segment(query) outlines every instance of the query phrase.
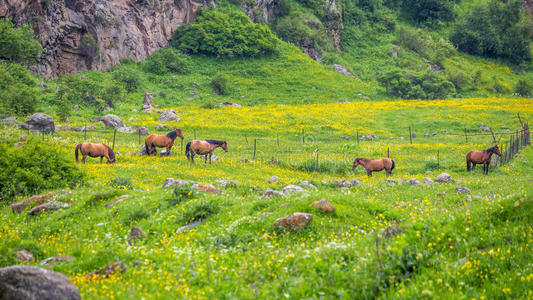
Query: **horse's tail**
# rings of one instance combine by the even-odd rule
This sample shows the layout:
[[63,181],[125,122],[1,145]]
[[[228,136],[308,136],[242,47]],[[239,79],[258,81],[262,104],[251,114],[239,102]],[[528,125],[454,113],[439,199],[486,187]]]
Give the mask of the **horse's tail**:
[[188,160],[190,157],[190,152],[191,142],[188,142],[186,145],[185,154]]
[[78,144],[75,148],[75,156],[76,162],[79,162],[78,150],[82,151],[81,150],[82,144]]
[[147,155],[150,155],[150,149],[147,142],[147,139],[145,139],[145,148]]
[[391,171],[395,169],[395,164],[394,160],[391,159],[392,164],[391,169]]

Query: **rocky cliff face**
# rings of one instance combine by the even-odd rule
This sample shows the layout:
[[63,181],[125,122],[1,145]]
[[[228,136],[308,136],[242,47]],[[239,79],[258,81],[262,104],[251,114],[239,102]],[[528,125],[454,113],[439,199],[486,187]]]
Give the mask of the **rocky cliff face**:
[[44,48],[44,54],[38,64],[31,68],[45,76],[51,77],[78,72],[89,69],[104,70],[113,65],[118,64],[121,58],[131,58],[138,61],[143,60],[154,51],[167,45],[174,30],[180,26],[192,21],[198,8],[206,4],[206,0],[55,0],[0,0],[0,17],[12,17],[16,25],[30,23]]

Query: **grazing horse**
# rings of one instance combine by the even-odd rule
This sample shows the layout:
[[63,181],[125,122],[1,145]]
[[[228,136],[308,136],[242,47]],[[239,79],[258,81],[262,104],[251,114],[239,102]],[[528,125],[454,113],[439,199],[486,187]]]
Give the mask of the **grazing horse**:
[[166,151],[169,152],[173,146],[175,138],[179,136],[182,140],[184,137],[181,130],[174,126],[174,130],[170,132],[165,135],[152,134],[146,137],[145,141],[146,153],[150,156],[152,153],[157,156],[157,151],[156,147],[166,147]]
[[217,147],[221,147],[226,152],[228,152],[227,143],[226,141],[210,140],[192,140],[191,142],[187,143],[185,153],[187,158],[194,163],[194,155],[197,154],[201,155],[205,155],[205,163],[207,163],[207,156],[209,156],[209,161],[211,165],[211,157],[213,152]]
[[[469,172],[475,169],[476,164],[483,164],[483,170],[484,174],[488,174],[489,166],[491,160],[491,156],[494,154],[500,156],[502,155],[497,145],[482,151],[475,151],[475,150],[468,152],[466,156],[467,170]],[[471,169],[471,163],[474,164]]]
[[103,143],[99,144],[90,143],[88,142],[76,145],[75,152],[75,158],[78,163],[78,150],[80,151],[83,157],[82,159],[82,163],[86,163],[85,162],[87,156],[92,157],[100,157],[100,163],[102,163],[104,157],[106,157],[108,163],[112,163],[116,162],[115,154],[111,148]]
[[380,171],[384,169],[386,170],[386,172],[387,176],[392,174],[392,171],[395,167],[395,163],[392,159],[386,158],[378,159],[376,160],[372,159],[360,158],[356,158],[353,163],[352,170],[354,170],[358,165],[362,165],[366,170],[368,176],[372,176],[372,172],[376,171]]

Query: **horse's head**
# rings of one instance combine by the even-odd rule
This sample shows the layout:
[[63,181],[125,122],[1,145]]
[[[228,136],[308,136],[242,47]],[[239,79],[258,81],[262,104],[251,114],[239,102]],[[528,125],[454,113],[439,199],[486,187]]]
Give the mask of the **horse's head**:
[[183,133],[182,135],[182,130],[178,128],[175,126],[174,125],[174,130],[175,130],[178,137],[183,140],[184,138]]
[[227,143],[226,141],[222,141],[224,142],[219,146],[226,152],[228,152],[228,148]]
[[496,144],[493,148],[493,153],[501,157],[502,154],[499,149],[497,145]]
[[360,158],[356,158],[353,163],[352,170],[354,170],[360,163]]
[[109,146],[105,145],[104,145],[108,150],[108,154],[109,158],[107,162],[108,163],[115,163],[116,161],[115,153],[114,152]]

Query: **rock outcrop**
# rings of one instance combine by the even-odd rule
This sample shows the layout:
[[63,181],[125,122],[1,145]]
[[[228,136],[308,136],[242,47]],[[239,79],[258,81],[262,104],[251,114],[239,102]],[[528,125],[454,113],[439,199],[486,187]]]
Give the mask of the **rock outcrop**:
[[55,130],[55,125],[54,121],[52,117],[46,114],[42,113],[36,113],[32,115],[31,115],[21,127],[24,129],[31,130],[36,130],[42,132],[54,132]]
[[150,1],[126,0],[97,0],[93,1],[73,0],[59,0],[55,1],[43,0],[7,0],[0,2],[0,18],[11,17],[17,26],[27,23],[33,28],[37,37],[44,49],[42,58],[32,69],[47,77],[55,77],[61,74],[70,74],[89,69],[104,70],[119,63],[121,58],[131,58],[137,61],[145,60],[148,55],[161,48],[167,46],[173,32],[180,26],[192,22],[199,7],[206,5],[206,0],[172,0]]

